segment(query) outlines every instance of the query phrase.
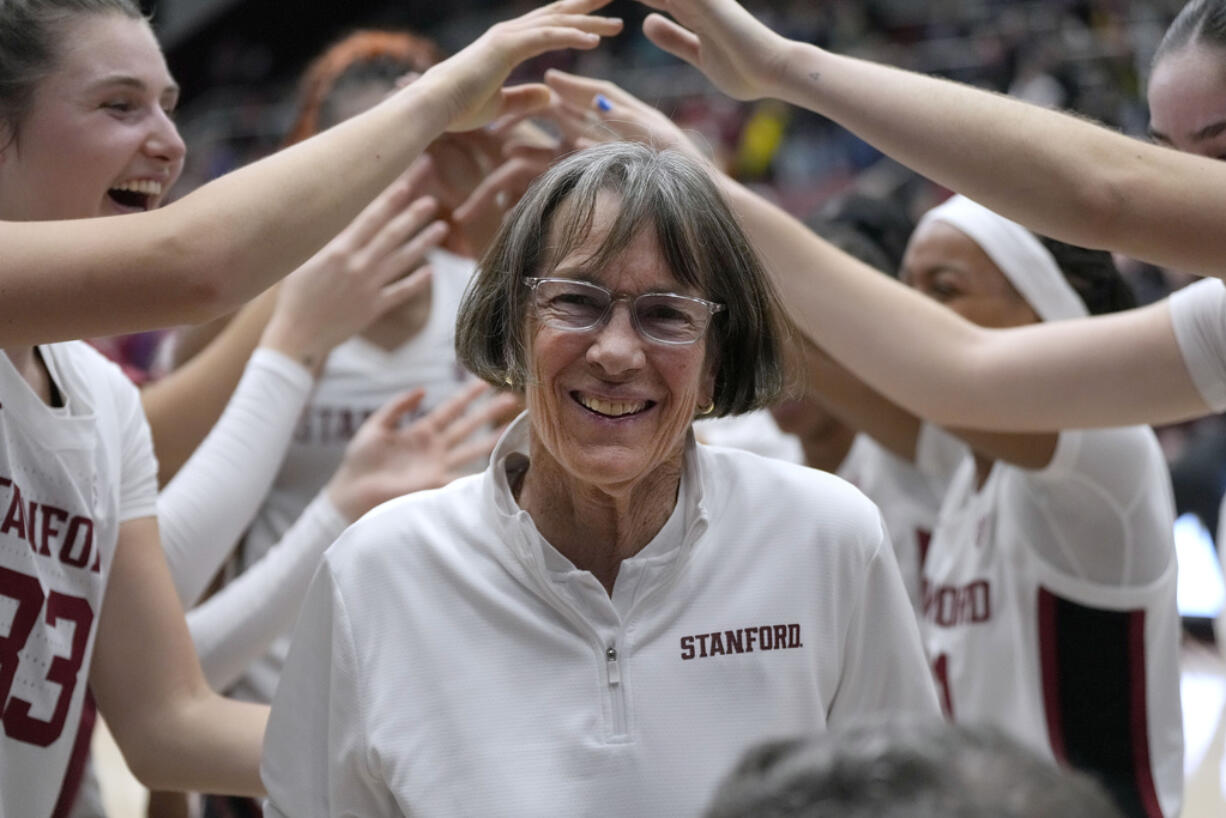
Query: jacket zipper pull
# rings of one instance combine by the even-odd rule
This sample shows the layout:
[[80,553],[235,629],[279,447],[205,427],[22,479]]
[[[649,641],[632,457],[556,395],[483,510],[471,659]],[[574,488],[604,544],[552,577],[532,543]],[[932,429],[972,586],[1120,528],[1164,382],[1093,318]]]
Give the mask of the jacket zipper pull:
[[608,680],[610,686],[617,686],[620,682],[620,671],[618,661],[618,651],[614,645],[610,645],[605,652],[605,656],[608,668]]

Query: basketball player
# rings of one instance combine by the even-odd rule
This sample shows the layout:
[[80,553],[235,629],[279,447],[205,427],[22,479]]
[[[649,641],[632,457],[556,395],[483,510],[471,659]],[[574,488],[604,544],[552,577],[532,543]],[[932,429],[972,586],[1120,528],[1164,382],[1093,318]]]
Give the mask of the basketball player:
[[[88,336],[95,337],[199,321],[230,311],[305,260],[399,174],[435,135],[445,129],[463,131],[479,127],[497,116],[546,104],[548,95],[540,86],[500,87],[515,64],[555,48],[595,48],[601,36],[619,32],[621,20],[588,16],[603,0],[559,0],[516,19],[500,23],[465,50],[348,127],[217,180],[171,206],[123,223],[15,224],[0,219],[0,277],[4,281],[5,297],[0,315],[0,347]],[[143,300],[130,299],[132,291],[145,293]],[[19,39],[28,32],[12,30]]]

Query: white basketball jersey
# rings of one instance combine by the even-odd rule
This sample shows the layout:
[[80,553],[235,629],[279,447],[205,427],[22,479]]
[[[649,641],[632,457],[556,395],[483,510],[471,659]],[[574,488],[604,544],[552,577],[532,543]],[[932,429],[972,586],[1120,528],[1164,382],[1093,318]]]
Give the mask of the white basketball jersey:
[[78,730],[96,632],[121,521],[156,514],[156,469],[149,432],[135,388],[116,366],[82,342],[41,346],[40,352],[66,404],[63,408],[50,408],[34,392],[4,354],[0,353],[0,727],[0,818],[31,818],[53,814]]
[[956,722],[996,724],[1039,752],[1096,775],[1130,816],[1171,816],[1177,814],[1182,794],[1182,728],[1179,693],[1179,624],[1175,601],[1176,564],[1172,538],[1173,503],[1165,463],[1151,431],[1147,427],[1063,432],[1051,465],[1032,472],[997,462],[978,492],[974,460],[966,459],[950,486],[923,570],[923,634],[944,708]]
[[943,498],[953,471],[948,464],[957,463],[969,454],[969,449],[961,441],[937,428],[925,425],[917,450],[917,463],[913,464],[897,456],[864,433],[858,434],[837,473],[857,487],[879,507],[887,527],[908,594],[917,612],[920,608],[920,571],[927,554]]
[[[410,419],[427,414],[473,378],[456,362],[454,329],[457,311],[464,291],[475,269],[473,261],[442,251],[435,251],[430,258],[433,271],[430,315],[421,331],[406,343],[393,350],[386,350],[361,337],[354,337],[333,350],[318,381],[318,385],[302,415],[276,481],[242,544],[242,569],[246,569],[265,554],[288,529],[335,472],[342,459],[345,448],[363,422],[393,396],[418,386],[426,389],[425,397]],[[287,636],[274,642],[265,658],[255,664],[236,685],[232,692],[243,699],[270,702],[289,641]]]

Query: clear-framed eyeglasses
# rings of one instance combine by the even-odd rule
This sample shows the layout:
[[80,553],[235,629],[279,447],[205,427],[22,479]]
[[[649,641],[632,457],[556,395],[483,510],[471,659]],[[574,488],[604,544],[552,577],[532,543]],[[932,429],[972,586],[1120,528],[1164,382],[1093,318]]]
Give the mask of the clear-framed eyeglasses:
[[724,305],[700,298],[672,293],[649,292],[637,295],[615,295],[604,287],[576,279],[527,277],[523,281],[533,292],[533,305],[537,318],[545,325],[558,330],[578,332],[594,331],[604,326],[611,316],[614,302],[628,301],[633,325],[641,336],[654,343],[669,345],[692,344],[701,338],[714,315],[725,309]]

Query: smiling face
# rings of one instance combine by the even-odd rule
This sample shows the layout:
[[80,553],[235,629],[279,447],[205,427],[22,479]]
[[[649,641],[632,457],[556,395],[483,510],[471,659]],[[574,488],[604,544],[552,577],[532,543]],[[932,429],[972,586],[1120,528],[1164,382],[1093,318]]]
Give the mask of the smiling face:
[[984,327],[1001,328],[1037,323],[1040,319],[982,248],[966,234],[942,221],[930,221],[920,226],[911,237],[904,255],[900,279],[909,286],[940,302],[968,320]]
[[0,140],[0,218],[14,220],[83,218],[143,211],[158,206],[182,170],[185,147],[170,116],[179,93],[148,23],[119,14],[84,14],[67,23],[57,40],[63,49],[56,69],[37,87],[30,111],[20,124],[16,138]]
[[[528,316],[531,375],[525,391],[533,429],[532,468],[556,469],[565,479],[591,485],[610,494],[623,494],[663,467],[679,470],[687,431],[698,406],[710,402],[714,388],[714,362],[708,359],[708,337],[687,345],[662,345],[645,340],[634,328],[628,302],[616,303],[607,324],[592,331],[578,332],[550,328]],[[703,297],[681,283],[667,266],[650,227],[639,232],[604,268],[594,270],[588,263],[602,242],[619,204],[616,195],[604,193],[599,196],[589,236],[550,269],[537,271],[536,275],[592,281],[618,294],[669,292]]]
[[1147,95],[1151,113],[1150,135],[1154,141],[1182,151],[1217,159],[1226,159],[1226,50],[1212,45],[1194,43],[1164,55],[1154,67],[1149,83]]

